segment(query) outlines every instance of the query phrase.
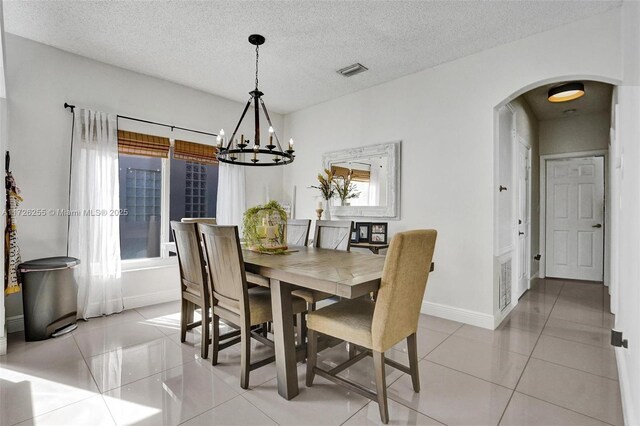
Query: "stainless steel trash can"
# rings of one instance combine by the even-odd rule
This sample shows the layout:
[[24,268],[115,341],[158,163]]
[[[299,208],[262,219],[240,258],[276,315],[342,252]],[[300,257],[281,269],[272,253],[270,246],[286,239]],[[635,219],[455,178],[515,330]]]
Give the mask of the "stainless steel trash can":
[[76,328],[77,298],[77,284],[74,277],[73,270],[80,262],[78,259],[70,257],[52,257],[28,261],[20,264],[18,268],[21,275],[23,298],[25,341],[33,341],[42,340],[64,334]]

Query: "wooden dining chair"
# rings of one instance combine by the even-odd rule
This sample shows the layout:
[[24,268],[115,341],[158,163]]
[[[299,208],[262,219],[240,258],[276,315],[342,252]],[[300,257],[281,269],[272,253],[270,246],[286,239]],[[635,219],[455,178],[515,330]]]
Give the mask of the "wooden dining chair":
[[[382,422],[386,424],[389,420],[386,389],[385,363],[410,375],[415,393],[420,391],[416,334],[421,306],[431,265],[437,234],[436,230],[419,230],[399,233],[392,239],[385,261],[380,287],[375,301],[363,298],[341,301],[308,314],[308,337],[306,386],[312,387],[315,374],[344,386],[378,403]],[[318,333],[342,339],[354,344],[363,351],[341,365],[335,367],[330,371],[317,368],[317,343]],[[373,356],[376,386],[375,392],[361,385],[337,376],[338,373],[366,356]],[[409,367],[385,358],[384,353],[406,337],[409,359]]]
[[182,217],[181,222],[186,223],[199,223],[217,225],[216,218],[183,218]]
[[308,244],[309,235],[311,223],[311,220],[307,219],[288,219],[287,222],[287,246],[307,246]]
[[[346,251],[350,251],[350,242],[351,232],[353,225],[353,221],[336,221],[318,220],[316,222],[314,238],[314,247]],[[324,300],[334,295],[324,292],[305,289],[296,289],[291,294],[304,299],[307,303],[308,312],[314,311],[318,301]]]
[[[205,269],[201,244],[196,223],[185,223],[172,221],[171,226],[176,247],[180,274],[181,296],[181,342],[185,343],[187,331],[198,326],[202,326],[201,333],[201,357],[205,359],[208,357],[210,322],[210,312],[211,301],[207,281],[207,273]],[[201,320],[193,322],[195,307],[201,308]]]
[[[212,364],[216,365],[220,348],[218,325],[221,317],[226,323],[234,325],[240,329],[241,357],[241,373],[240,384],[243,389],[248,389],[250,371],[273,362],[275,358],[271,357],[252,363],[250,350],[252,338],[269,345],[274,344],[251,328],[272,321],[272,310],[270,289],[258,286],[249,288],[247,282],[244,264],[237,226],[219,226],[200,224],[198,228],[204,247],[213,306]],[[293,298],[293,314],[302,313],[306,308],[304,300]]]

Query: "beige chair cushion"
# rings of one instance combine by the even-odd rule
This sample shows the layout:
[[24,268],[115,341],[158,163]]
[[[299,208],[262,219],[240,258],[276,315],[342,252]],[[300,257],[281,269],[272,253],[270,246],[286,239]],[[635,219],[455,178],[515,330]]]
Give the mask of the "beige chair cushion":
[[307,316],[307,325],[309,329],[344,340],[372,350],[372,337],[371,328],[375,306],[375,302],[364,299],[354,299],[352,300],[345,300],[311,312]]
[[[329,298],[333,296],[332,294],[314,290],[302,289],[298,289],[293,291],[292,290],[292,295],[304,299],[308,303],[315,303]],[[249,281],[248,276],[247,279]]]
[[[262,287],[253,287],[248,290],[249,299],[250,321],[250,326],[272,321],[272,310],[270,289]],[[230,299],[224,300],[217,300],[217,305],[240,316],[240,310],[239,303]],[[306,311],[306,303],[301,299],[293,297],[293,310],[294,314],[300,313]]]

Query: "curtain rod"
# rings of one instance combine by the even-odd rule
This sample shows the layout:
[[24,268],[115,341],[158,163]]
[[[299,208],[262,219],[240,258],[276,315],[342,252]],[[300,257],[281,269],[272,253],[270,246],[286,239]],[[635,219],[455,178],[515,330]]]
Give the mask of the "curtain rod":
[[[156,122],[127,116],[119,115],[118,113],[117,118],[122,119],[150,124],[170,128],[172,132],[175,129],[195,133],[211,136],[217,137],[218,135],[214,133],[206,132],[187,128]],[[64,104],[64,108],[68,108],[73,114],[76,105],[71,105],[66,102]]]

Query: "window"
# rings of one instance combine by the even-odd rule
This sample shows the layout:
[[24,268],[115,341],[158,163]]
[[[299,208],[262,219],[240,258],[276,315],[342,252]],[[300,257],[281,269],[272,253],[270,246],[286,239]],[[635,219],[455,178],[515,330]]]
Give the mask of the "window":
[[[171,155],[168,139],[128,132],[119,132],[120,203],[121,209],[126,209],[128,214],[120,216],[120,233],[121,259],[126,260],[160,258],[172,256],[164,247],[174,240],[170,228],[170,221],[178,221],[185,217],[216,217],[218,167],[211,155],[211,147],[190,142],[176,141],[178,149]],[[206,147],[207,157],[200,157],[193,149]]]
[[162,191],[162,159],[119,154],[120,206],[127,210],[127,215],[120,215],[120,235],[121,259],[151,258],[160,256],[161,195]]
[[[171,173],[170,184],[170,221],[178,221],[185,217],[216,217],[218,166],[190,161],[186,161],[173,158],[170,162]],[[167,222],[169,241],[173,241],[173,237],[170,231],[170,224]]]

